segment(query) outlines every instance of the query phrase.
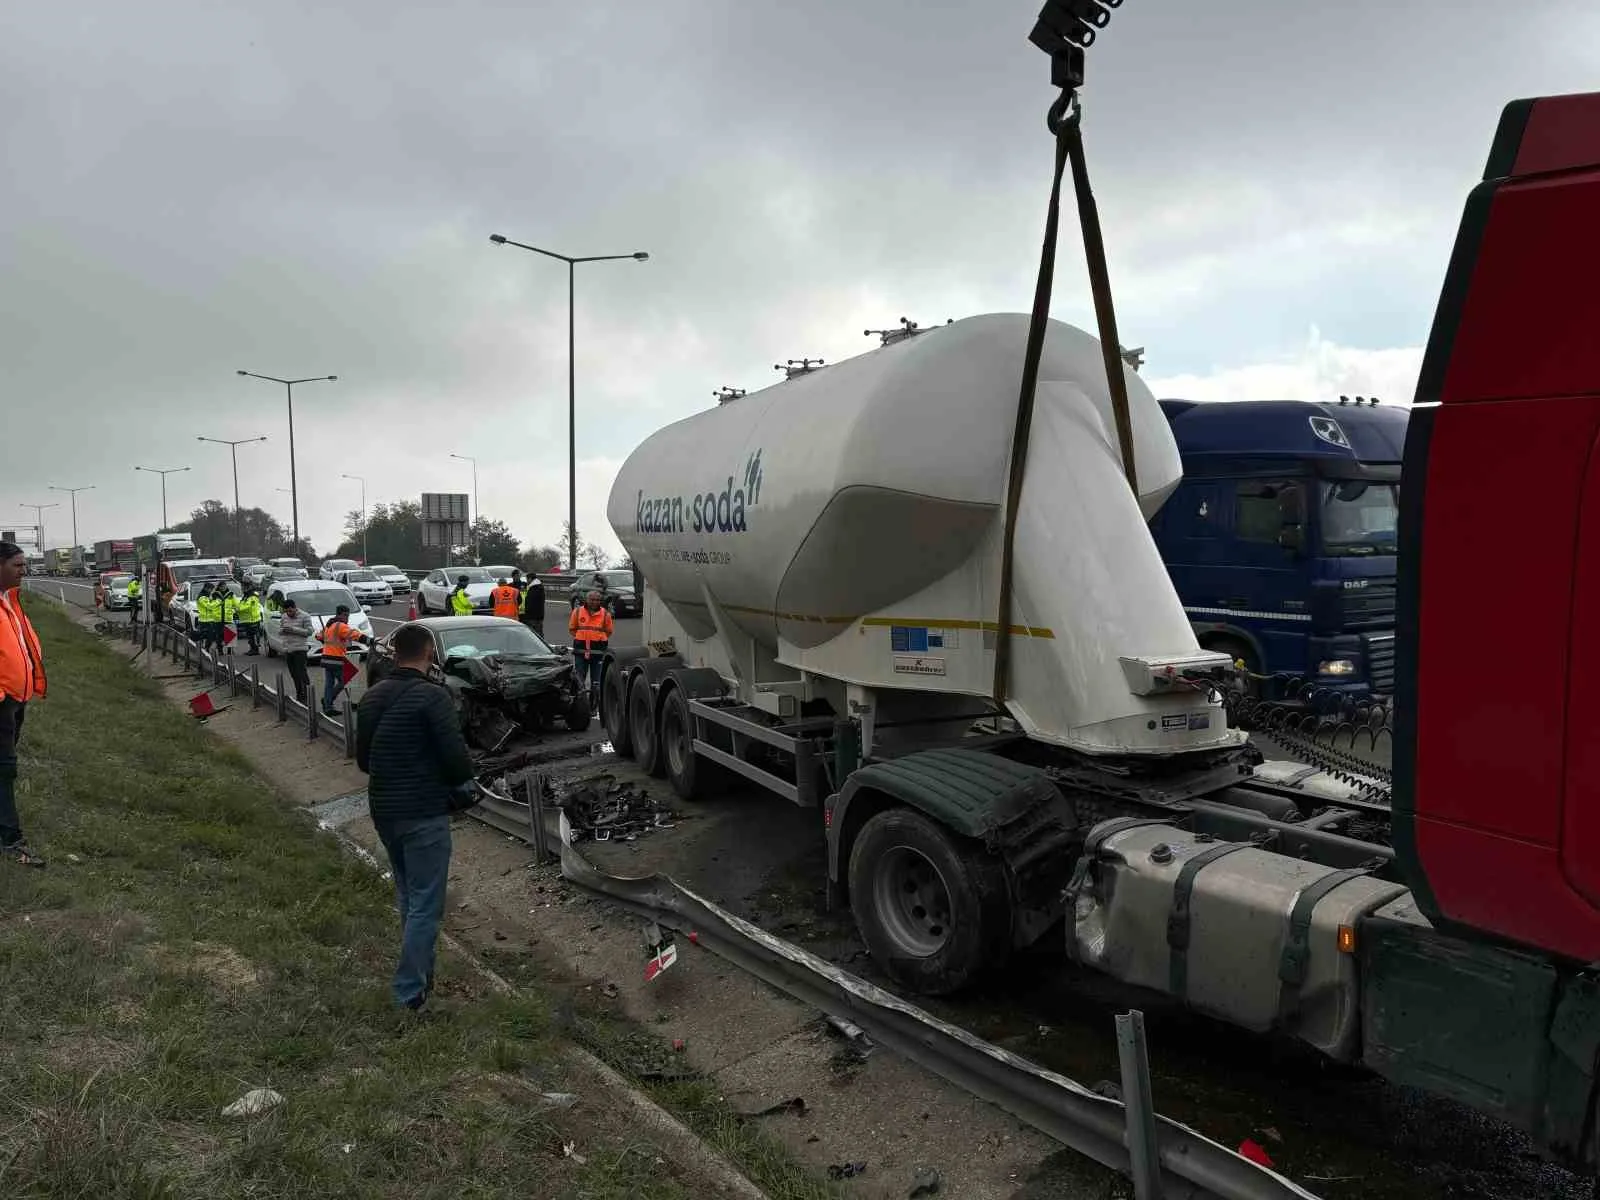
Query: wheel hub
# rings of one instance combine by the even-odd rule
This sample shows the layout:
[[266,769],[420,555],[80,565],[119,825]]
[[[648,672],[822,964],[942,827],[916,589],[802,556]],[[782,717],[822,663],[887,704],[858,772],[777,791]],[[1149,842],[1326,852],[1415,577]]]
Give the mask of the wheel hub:
[[926,958],[937,954],[949,939],[951,928],[951,904],[949,890],[934,864],[914,848],[899,846],[887,853],[874,882],[874,902],[886,930],[906,955]]

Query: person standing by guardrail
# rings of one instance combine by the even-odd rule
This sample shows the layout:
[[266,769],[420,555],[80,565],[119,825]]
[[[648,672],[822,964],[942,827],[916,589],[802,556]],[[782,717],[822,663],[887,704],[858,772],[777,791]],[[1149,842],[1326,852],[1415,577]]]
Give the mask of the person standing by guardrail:
[[221,601],[213,593],[213,583],[204,583],[194,601],[196,629],[200,646],[213,648],[220,653],[222,642],[222,624],[223,610]]
[[20,587],[27,568],[26,553],[14,543],[0,540],[0,856],[29,867],[43,868],[46,861],[29,847],[25,841],[16,804],[17,749],[28,701],[45,698],[47,685],[38,638],[20,603]]
[[573,609],[569,621],[569,632],[573,638],[572,650],[578,681],[589,693],[591,708],[597,708],[598,704],[604,652],[614,631],[613,619],[609,611],[603,606],[601,593],[595,589],[587,593],[583,604]]
[[451,849],[450,814],[472,806],[478,800],[472,762],[451,694],[428,677],[433,639],[424,627],[407,624],[393,634],[394,669],[366,693],[357,709],[356,763],[370,777],[367,792],[371,819],[390,861],[403,928],[400,953],[391,989],[397,1005],[422,1012],[433,988],[436,941],[444,913]]
[[258,656],[260,639],[262,630],[262,609],[260,599],[253,585],[246,584],[237,606],[238,632],[246,639],[249,646],[247,656]]
[[127,588],[127,595],[130,605],[130,624],[138,625],[141,603],[142,586],[140,576],[135,572],[130,579]]
[[311,617],[299,611],[295,598],[290,596],[283,601],[279,634],[287,667],[295,688],[295,697],[298,703],[307,704],[310,684],[307,666],[308,651],[313,631]]
[[[220,648],[225,648],[227,653],[232,654],[231,642],[238,637],[238,599],[228,582],[218,584],[217,592],[222,604],[222,629],[219,633]],[[233,636],[228,636],[231,629]]]
[[316,638],[323,643],[322,662],[325,677],[322,710],[325,715],[332,717],[337,715],[334,702],[347,683],[346,668],[349,664],[349,650],[367,637],[348,623],[349,607],[342,604],[337,606],[333,620],[326,622]]
[[543,623],[546,609],[544,587],[536,575],[531,575],[521,590],[521,602],[520,606],[523,623],[542,639],[544,634]]
[[473,614],[473,605],[468,590],[469,579],[465,574],[458,577],[456,586],[449,595],[452,614],[459,616],[469,616]]

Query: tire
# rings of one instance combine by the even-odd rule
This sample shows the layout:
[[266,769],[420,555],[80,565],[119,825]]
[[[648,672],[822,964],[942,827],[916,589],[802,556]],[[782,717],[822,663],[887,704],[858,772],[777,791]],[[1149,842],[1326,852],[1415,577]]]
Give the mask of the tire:
[[629,690],[627,712],[634,762],[649,775],[660,777],[662,772],[659,731],[655,720],[653,691],[646,680],[640,677]]
[[693,725],[687,698],[681,688],[673,687],[663,702],[659,727],[661,764],[666,777],[679,797],[687,801],[694,800],[707,791],[716,773],[717,764],[701,760],[692,747]]
[[580,691],[565,713],[565,722],[568,729],[573,732],[582,732],[588,728],[592,719],[590,706],[586,694]]
[[417,595],[417,612],[419,618],[428,616],[430,612],[426,600],[425,595],[419,591]]
[[851,906],[862,937],[877,964],[899,985],[915,995],[946,995],[961,990],[1010,954],[1009,899],[1003,865],[976,845],[952,835],[922,813],[906,808],[895,808],[877,814],[863,826],[852,847],[848,873]]
[[620,758],[630,757],[633,749],[628,704],[632,675],[614,658],[607,666],[602,678],[602,701],[601,706],[603,722],[614,752]]

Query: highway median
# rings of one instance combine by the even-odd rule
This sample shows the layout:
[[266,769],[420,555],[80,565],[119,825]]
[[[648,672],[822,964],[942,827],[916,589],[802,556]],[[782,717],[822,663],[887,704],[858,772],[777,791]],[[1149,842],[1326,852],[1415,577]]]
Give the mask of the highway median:
[[[155,682],[52,604],[29,603],[50,671],[50,698],[31,706],[21,750],[20,808],[34,845],[51,860],[47,870],[0,869],[0,1192],[18,1196],[486,1196],[685,1197],[717,1194],[701,1161],[640,1128],[637,1114],[582,1075],[566,1039],[550,1018],[563,1002],[531,985],[507,990],[473,964],[448,953],[440,965],[441,1011],[422,1019],[393,1010],[386,990],[398,933],[389,884],[253,771],[248,761],[174,707]],[[776,1161],[762,1173],[787,1179],[772,1196],[827,1195]],[[727,1144],[736,1158],[768,1148]],[[241,1100],[248,1115],[224,1115]]]

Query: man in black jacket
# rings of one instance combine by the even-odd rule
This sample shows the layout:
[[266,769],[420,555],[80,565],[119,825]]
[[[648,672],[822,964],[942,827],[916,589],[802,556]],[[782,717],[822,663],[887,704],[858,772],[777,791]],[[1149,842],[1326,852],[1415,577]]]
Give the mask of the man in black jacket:
[[403,928],[401,952],[392,987],[397,1004],[421,1011],[432,987],[436,940],[444,911],[451,844],[449,813],[471,806],[475,788],[473,767],[452,698],[444,688],[427,678],[433,642],[426,628],[408,624],[393,637],[394,671],[365,694],[358,707],[357,765],[369,775],[369,812],[391,863]]

